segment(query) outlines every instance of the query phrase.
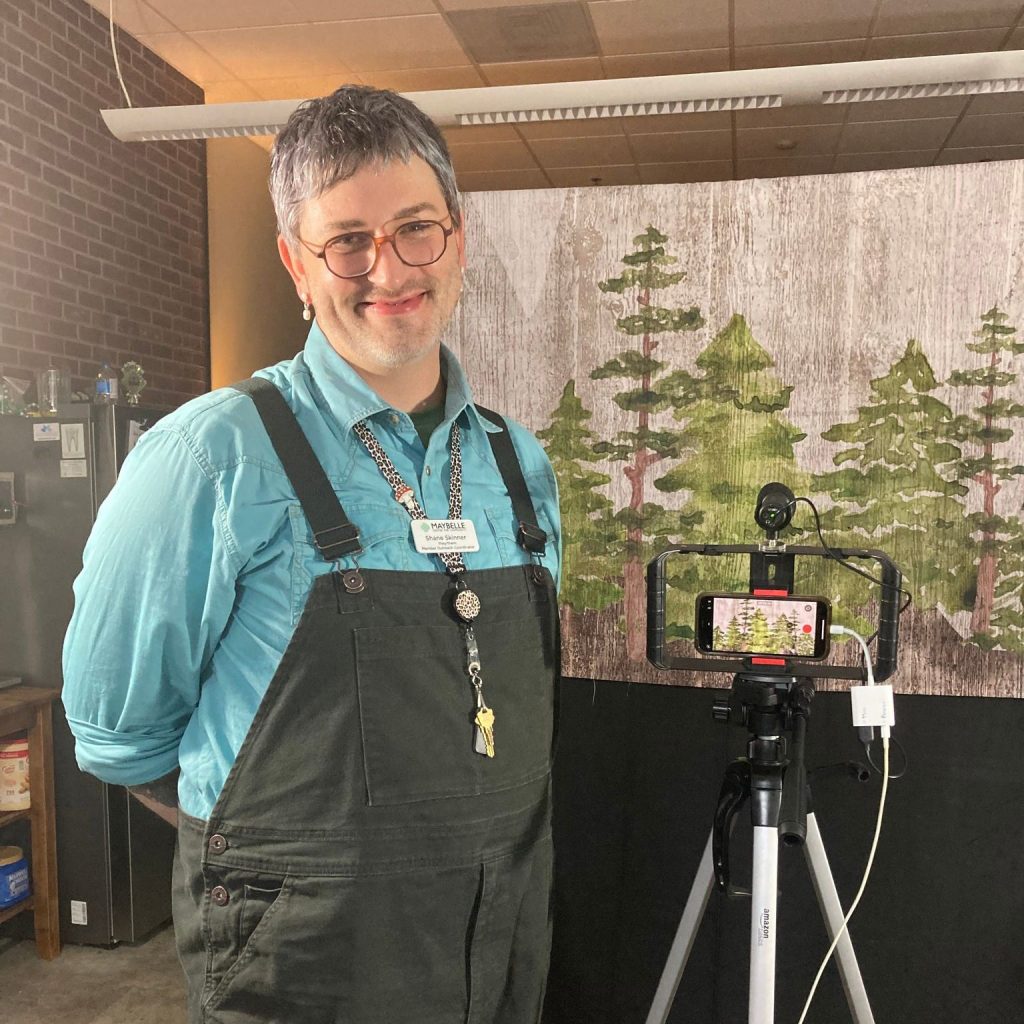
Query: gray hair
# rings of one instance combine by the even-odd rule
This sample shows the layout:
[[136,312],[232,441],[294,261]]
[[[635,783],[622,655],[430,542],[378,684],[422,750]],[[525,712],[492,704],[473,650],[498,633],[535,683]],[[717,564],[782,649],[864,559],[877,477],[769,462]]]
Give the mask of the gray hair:
[[298,226],[304,202],[320,195],[368,165],[419,156],[431,167],[440,185],[454,226],[458,227],[461,221],[458,191],[447,145],[437,125],[415,104],[394,92],[356,85],[344,85],[328,96],[305,101],[295,110],[277,136],[271,155],[270,189],[280,234],[293,246],[298,240]]

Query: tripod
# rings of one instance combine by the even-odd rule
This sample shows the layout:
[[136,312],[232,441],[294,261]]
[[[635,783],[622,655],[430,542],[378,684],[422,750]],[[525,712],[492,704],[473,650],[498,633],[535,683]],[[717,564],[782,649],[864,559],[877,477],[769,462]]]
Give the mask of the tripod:
[[[811,679],[742,673],[735,676],[729,702],[714,705],[714,718],[748,726],[748,757],[733,762],[726,771],[714,823],[645,1024],[665,1024],[714,883],[724,893],[728,888],[728,840],[738,808],[749,798],[753,833],[753,859],[748,1024],[774,1024],[778,840],[803,846],[811,879],[831,940],[837,935],[845,919],[814,815],[809,808],[810,795],[804,763],[804,741],[814,688]],[[841,979],[854,1024],[875,1024],[848,931],[844,932],[836,950]],[[786,730],[792,731],[792,745],[787,751]]]

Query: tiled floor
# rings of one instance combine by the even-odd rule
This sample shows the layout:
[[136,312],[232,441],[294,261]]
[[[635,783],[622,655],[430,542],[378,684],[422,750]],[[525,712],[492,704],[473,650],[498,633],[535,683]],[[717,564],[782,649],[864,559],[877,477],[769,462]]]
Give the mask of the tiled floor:
[[5,1024],[185,1024],[184,981],[175,954],[172,930],[169,926],[137,946],[123,945],[111,950],[82,946],[66,946],[59,957],[50,963],[37,958],[33,942],[0,940],[0,1020]]

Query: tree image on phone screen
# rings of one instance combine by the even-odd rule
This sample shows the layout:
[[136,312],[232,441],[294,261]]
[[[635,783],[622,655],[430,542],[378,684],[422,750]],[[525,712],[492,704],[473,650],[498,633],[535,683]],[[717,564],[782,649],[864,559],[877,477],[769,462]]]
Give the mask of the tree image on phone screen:
[[713,602],[712,650],[719,652],[767,654],[811,657],[815,655],[817,604],[813,601],[784,601],[767,599],[716,597]]

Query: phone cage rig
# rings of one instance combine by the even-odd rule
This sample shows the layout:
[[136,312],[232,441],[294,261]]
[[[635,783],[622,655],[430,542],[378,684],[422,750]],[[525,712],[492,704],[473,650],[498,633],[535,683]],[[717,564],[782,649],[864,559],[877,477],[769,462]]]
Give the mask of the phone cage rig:
[[652,560],[647,566],[647,658],[658,668],[674,670],[863,680],[867,678],[867,666],[851,667],[809,663],[797,657],[757,656],[731,658],[677,657],[666,652],[665,629],[666,582],[665,563],[669,556],[678,553],[712,556],[750,554],[749,589],[752,597],[787,597],[792,595],[796,556],[812,556],[836,560],[863,559],[876,561],[882,570],[879,580],[881,587],[876,632],[877,644],[872,663],[875,682],[882,682],[896,671],[899,634],[899,598],[902,582],[901,570],[882,552],[870,549],[803,546],[790,546],[770,539],[758,545],[746,544],[727,545],[707,544],[680,545],[666,550]]

